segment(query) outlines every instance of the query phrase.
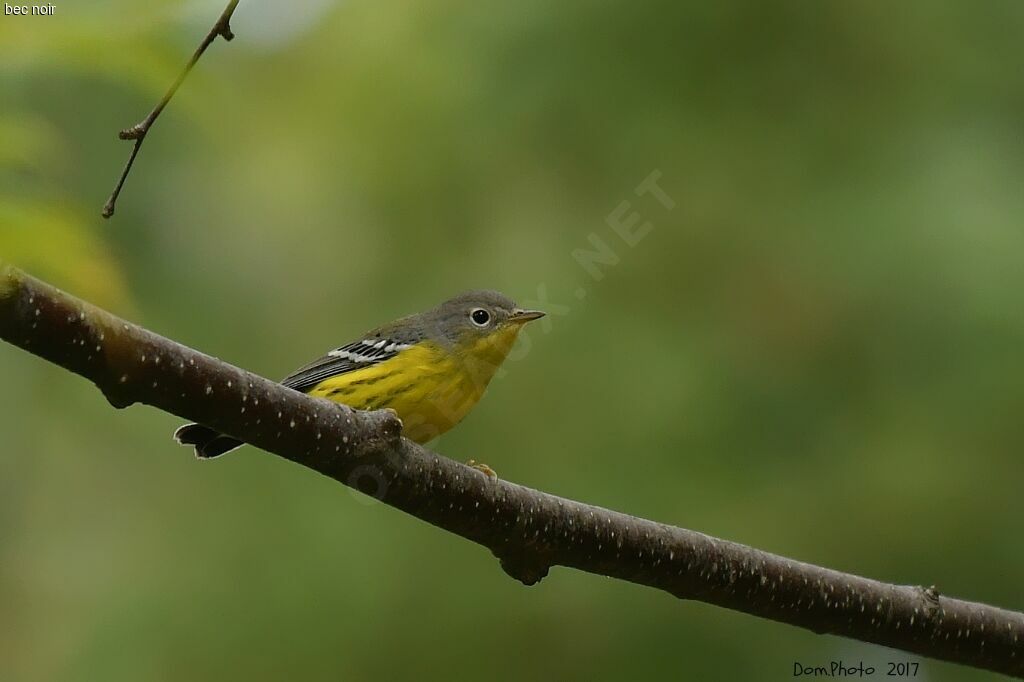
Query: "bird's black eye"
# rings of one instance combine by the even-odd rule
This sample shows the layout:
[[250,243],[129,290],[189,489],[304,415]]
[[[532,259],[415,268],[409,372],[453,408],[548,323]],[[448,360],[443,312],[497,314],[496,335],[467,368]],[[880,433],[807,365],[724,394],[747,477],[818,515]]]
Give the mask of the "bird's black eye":
[[490,314],[487,310],[480,308],[476,308],[471,312],[470,316],[473,323],[478,326],[482,327],[487,325],[491,318]]

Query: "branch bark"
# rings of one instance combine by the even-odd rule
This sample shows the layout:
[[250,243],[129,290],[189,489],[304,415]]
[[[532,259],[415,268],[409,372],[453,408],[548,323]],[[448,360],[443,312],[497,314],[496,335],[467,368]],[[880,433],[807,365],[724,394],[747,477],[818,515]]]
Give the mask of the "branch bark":
[[121,140],[134,140],[133,148],[116,185],[102,211],[103,218],[109,218],[114,214],[116,202],[147,134],[152,126],[170,101],[187,76],[209,46],[220,36],[226,41],[231,41],[234,37],[230,25],[231,18],[240,0],[230,0],[225,9],[198,47],[182,71],[156,106],[143,120],[131,127],[120,131],[118,135]]
[[0,263],[0,338],[93,381],[116,408],[142,402],[189,420],[200,422],[356,488],[418,518],[484,546],[496,556],[507,574],[529,586],[539,581],[557,564],[660,589],[680,598],[698,600],[821,633],[834,634],[1024,678],[1024,614],[943,596],[934,588],[893,585],[796,561],[732,542],[562,498],[504,481],[492,481],[472,468],[440,456],[401,437],[401,423],[391,411],[363,412],[304,395],[147,331]]

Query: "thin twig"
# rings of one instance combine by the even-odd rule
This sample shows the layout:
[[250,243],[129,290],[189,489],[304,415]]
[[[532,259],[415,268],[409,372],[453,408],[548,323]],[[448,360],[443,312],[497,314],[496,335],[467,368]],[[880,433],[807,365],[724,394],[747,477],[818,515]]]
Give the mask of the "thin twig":
[[219,36],[230,42],[234,37],[230,25],[230,20],[240,0],[230,0],[220,17],[200,44],[183,70],[160,101],[145,119],[131,127],[120,131],[118,136],[122,140],[134,140],[133,148],[117,183],[102,212],[103,218],[109,218],[114,214],[116,201],[130,172],[142,144],[151,127],[175,94],[178,89],[210,44]]
[[561,565],[660,589],[680,598],[698,600],[780,622],[1024,678],[1024,614],[940,595],[937,589],[890,584],[808,564],[743,545],[570,500],[503,481],[492,481],[478,471],[436,454],[401,437],[401,423],[391,411],[362,412],[302,394],[144,330],[0,263],[0,338],[93,381],[116,408],[140,402],[227,433],[371,495],[418,518],[484,546],[496,555],[507,574],[528,585],[542,580],[552,566]]

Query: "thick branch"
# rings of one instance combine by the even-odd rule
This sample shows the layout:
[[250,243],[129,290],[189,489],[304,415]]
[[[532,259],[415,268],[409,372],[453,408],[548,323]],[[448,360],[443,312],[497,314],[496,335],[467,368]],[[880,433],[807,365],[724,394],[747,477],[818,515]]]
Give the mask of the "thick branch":
[[102,212],[103,217],[108,218],[114,214],[116,202],[147,134],[154,123],[202,55],[219,35],[229,42],[234,38],[230,25],[230,20],[240,0],[230,0],[220,17],[200,44],[185,67],[153,110],[143,120],[131,127],[120,131],[118,137],[123,140],[134,140],[133,148],[112,193],[108,199]]
[[551,566],[561,565],[661,589],[681,598],[694,599],[808,629],[871,642],[927,656],[1024,677],[1024,614],[942,596],[933,588],[892,585],[799,562],[731,542],[550,495],[504,481],[492,481],[474,469],[437,455],[401,437],[401,424],[391,412],[362,412],[301,394],[142,329],[0,264],[0,338],[92,380],[116,407],[143,402],[190,420],[198,421],[375,496],[391,506],[491,549],[507,573],[528,585],[541,581]]

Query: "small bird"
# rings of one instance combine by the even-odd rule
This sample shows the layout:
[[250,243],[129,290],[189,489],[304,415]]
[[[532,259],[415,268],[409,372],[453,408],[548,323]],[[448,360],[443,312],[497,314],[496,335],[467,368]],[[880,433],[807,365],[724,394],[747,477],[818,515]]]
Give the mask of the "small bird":
[[[405,435],[420,444],[430,441],[458,424],[478,402],[492,377],[506,357],[524,324],[544,316],[544,312],[519,308],[511,299],[495,291],[482,290],[463,293],[428,311],[404,317],[370,331],[294,372],[280,383],[313,396],[325,398],[360,410],[393,409],[403,422]],[[179,444],[194,446],[198,458],[214,458],[242,446],[243,442],[197,423],[180,427],[173,435]]]

